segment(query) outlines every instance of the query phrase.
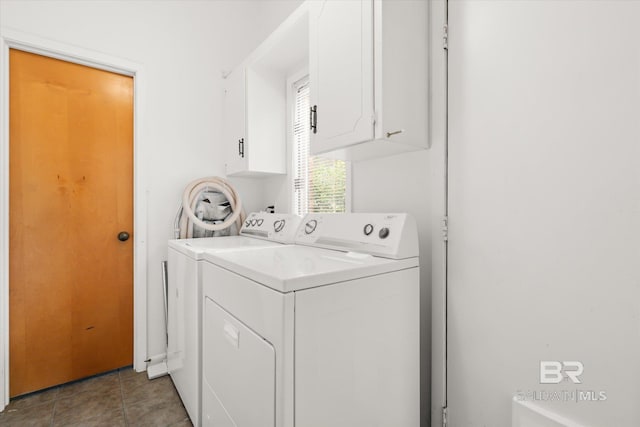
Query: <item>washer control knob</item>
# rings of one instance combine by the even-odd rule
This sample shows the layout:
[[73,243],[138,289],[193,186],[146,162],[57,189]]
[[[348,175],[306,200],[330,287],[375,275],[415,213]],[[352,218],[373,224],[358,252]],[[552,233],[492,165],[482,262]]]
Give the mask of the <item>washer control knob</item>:
[[305,224],[305,228],[304,230],[306,235],[313,233],[315,230],[317,226],[317,221],[315,220],[310,220]]
[[380,229],[379,233],[379,237],[382,239],[384,239],[388,237],[390,233],[390,231],[387,227],[383,227],[385,228]]
[[285,224],[285,220],[283,218],[282,220],[278,220],[274,222],[273,227],[274,225],[274,230],[275,232],[279,232],[284,228]]
[[248,220],[246,220],[244,224],[245,227],[249,227],[250,225],[250,221]]
[[261,218],[259,219],[257,219],[257,226],[261,226],[262,225],[264,220]]
[[251,225],[252,226],[256,226],[256,221],[257,220],[253,219],[250,221]]
[[374,228],[375,227],[371,224],[367,224],[364,226],[364,230],[363,230],[365,235],[368,236],[373,232]]

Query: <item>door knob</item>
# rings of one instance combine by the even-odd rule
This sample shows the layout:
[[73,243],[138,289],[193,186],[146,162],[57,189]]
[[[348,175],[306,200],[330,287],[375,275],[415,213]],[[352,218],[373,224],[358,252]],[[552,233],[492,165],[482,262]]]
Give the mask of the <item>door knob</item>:
[[124,231],[120,232],[117,237],[119,239],[117,240],[123,241],[123,242],[128,240],[130,236],[128,232]]

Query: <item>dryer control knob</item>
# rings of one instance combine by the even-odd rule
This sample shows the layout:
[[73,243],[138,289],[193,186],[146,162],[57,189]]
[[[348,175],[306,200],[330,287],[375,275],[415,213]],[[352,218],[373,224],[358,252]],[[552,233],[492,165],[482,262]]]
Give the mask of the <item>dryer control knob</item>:
[[273,225],[274,225],[274,230],[275,232],[279,232],[284,228],[285,224],[285,220],[283,219],[281,220],[275,221]]
[[390,232],[389,228],[385,227],[380,230],[379,235],[380,238],[383,239],[387,238],[389,236]]
[[373,232],[374,228],[375,227],[371,224],[367,224],[364,226],[364,230],[363,230],[365,235],[368,236]]
[[305,225],[305,234],[310,234],[314,232],[317,226],[317,221],[315,220],[309,220]]

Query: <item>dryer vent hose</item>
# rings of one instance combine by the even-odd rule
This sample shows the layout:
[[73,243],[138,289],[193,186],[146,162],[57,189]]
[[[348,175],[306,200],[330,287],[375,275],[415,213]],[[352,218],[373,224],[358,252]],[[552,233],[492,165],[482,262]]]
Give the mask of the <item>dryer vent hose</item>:
[[[195,180],[188,184],[183,194],[182,205],[181,212],[177,213],[180,218],[179,223],[179,238],[189,238],[193,236],[193,226],[195,225],[205,230],[212,231],[217,231],[226,229],[235,224],[239,231],[246,217],[241,200],[233,187],[225,180],[219,177],[207,177]],[[232,213],[222,222],[218,224],[207,223],[198,218],[194,212],[198,200],[199,194],[204,191],[216,191],[224,195],[229,203]]]

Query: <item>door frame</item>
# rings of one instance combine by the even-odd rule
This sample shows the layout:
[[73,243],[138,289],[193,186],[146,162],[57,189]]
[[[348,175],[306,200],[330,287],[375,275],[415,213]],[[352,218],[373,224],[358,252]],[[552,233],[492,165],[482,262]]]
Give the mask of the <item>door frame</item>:
[[134,349],[133,359],[134,369],[139,372],[145,370],[145,361],[147,350],[147,225],[147,186],[144,160],[147,153],[147,139],[144,133],[144,119],[143,112],[145,75],[142,65],[129,60],[112,56],[77,46],[67,44],[2,27],[0,27],[0,276],[0,411],[9,403],[9,225],[9,50],[12,48],[116,73],[134,77],[134,127],[133,150],[134,161],[133,182],[133,204],[134,208],[133,221],[133,275],[134,319],[133,329]]
[[431,333],[431,397],[430,401],[431,417],[431,426],[446,426],[447,390],[447,336],[448,246],[449,242],[448,237],[449,213],[448,208],[449,188],[448,155],[448,93],[449,89],[448,76],[448,0],[434,0],[429,2],[430,6],[431,44],[430,71],[431,143],[430,148],[431,154],[429,166],[432,170],[432,225],[434,230],[431,249],[432,306],[431,311],[432,328]]

